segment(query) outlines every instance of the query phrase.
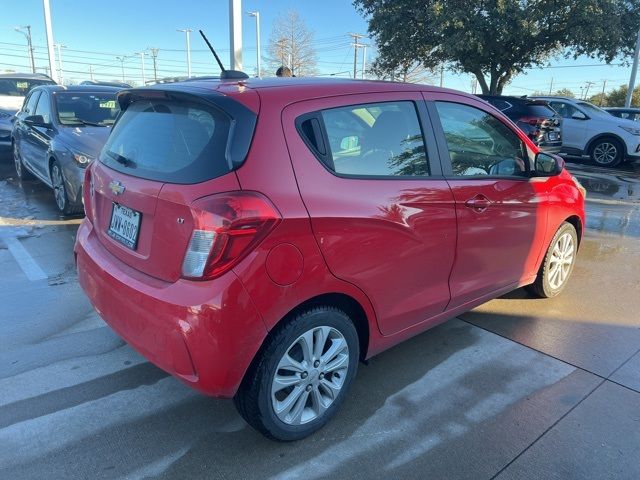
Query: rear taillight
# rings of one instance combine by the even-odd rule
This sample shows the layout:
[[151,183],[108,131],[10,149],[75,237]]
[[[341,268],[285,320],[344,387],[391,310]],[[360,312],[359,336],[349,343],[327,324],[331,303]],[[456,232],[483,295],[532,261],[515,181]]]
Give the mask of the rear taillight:
[[182,276],[189,279],[208,280],[219,276],[232,268],[264,239],[280,221],[281,216],[268,199],[259,193],[251,192],[233,192],[206,197],[195,202],[192,206],[192,213],[194,220],[194,227],[182,265]]
[[519,122],[521,122],[526,123],[533,126],[537,126],[540,125],[548,119],[541,117],[526,116],[521,118],[520,117]]
[[89,166],[85,171],[83,184],[83,188],[82,195],[85,213],[86,217],[91,221],[93,221],[93,201],[94,191],[93,180],[92,176],[91,167]]

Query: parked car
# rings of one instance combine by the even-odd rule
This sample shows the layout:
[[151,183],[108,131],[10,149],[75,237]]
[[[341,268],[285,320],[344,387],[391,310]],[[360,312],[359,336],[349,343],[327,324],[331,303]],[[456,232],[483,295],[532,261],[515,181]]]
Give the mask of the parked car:
[[567,154],[580,156],[587,155],[598,165],[608,167],[613,167],[628,159],[640,159],[640,126],[631,120],[614,117],[604,110],[586,101],[563,97],[535,97],[548,101],[551,107],[563,117],[563,144],[562,151]]
[[120,108],[115,100],[118,88],[95,86],[47,86],[35,87],[28,95],[22,108],[17,114],[12,134],[12,144],[16,173],[20,180],[33,176],[53,188],[57,207],[65,215],[83,212],[82,187],[85,170],[88,165],[97,155],[104,144]]
[[612,107],[603,109],[610,114],[616,117],[630,120],[635,121],[640,121],[640,108],[634,108]]
[[339,409],[355,376],[358,362],[482,303],[524,285],[543,298],[561,293],[573,268],[584,225],[584,190],[564,168],[562,158],[539,152],[529,138],[489,104],[473,96],[422,85],[358,81],[282,78],[238,81],[189,81],[121,91],[117,96],[122,111],[98,159],[88,167],[84,191],[86,216],[78,231],[75,248],[80,283],[96,310],[118,334],[156,365],[204,393],[233,400],[247,423],[271,438],[288,441],[305,437],[323,426]]
[[56,83],[49,77],[42,74],[32,74],[13,73],[9,74],[0,74],[0,151],[11,149],[11,133],[16,112],[20,109],[27,93],[33,88],[40,85],[53,85]]
[[477,95],[499,110],[511,120],[543,151],[551,153],[560,153],[562,145],[561,116],[551,108],[546,101],[533,99],[525,97],[521,97],[494,95]]

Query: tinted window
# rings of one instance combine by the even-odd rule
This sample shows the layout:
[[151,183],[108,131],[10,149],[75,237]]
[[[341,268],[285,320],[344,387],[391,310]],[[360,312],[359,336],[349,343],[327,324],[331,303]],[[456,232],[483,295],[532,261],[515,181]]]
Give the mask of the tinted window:
[[23,109],[23,112],[27,115],[33,115],[35,111],[36,105],[41,92],[37,91],[35,92],[29,96]]
[[512,104],[504,100],[498,99],[488,99],[487,101],[491,104],[496,108],[502,111],[504,111],[512,107]]
[[326,110],[321,112],[329,143],[329,153],[334,171],[339,174],[373,176],[398,176],[402,175],[417,176],[429,175],[426,152],[416,110],[412,101],[356,105]]
[[30,90],[37,86],[43,85],[56,84],[51,80],[21,79],[17,78],[13,79],[7,78],[0,78],[0,95],[17,96],[26,96]]
[[445,135],[450,156],[454,175],[461,176],[489,175],[496,176],[525,176],[528,169],[528,161],[524,145],[517,135],[503,123],[491,115],[479,109],[466,105],[444,102],[436,102],[437,108]]
[[51,123],[51,110],[49,98],[49,94],[45,92],[42,92],[35,111],[34,115],[38,115],[42,116],[45,123]]
[[139,177],[171,183],[198,183],[227,173],[231,170],[227,163],[225,153],[229,131],[229,121],[227,117],[212,107],[196,103],[159,100],[139,100],[128,107],[115,125],[100,155],[100,161],[119,171]]
[[115,93],[87,92],[56,92],[54,96],[56,105],[58,119],[61,124],[66,125],[84,125],[85,123],[103,125],[112,125],[114,122],[120,110],[117,102]]
[[545,118],[552,117],[557,114],[549,107],[545,105],[541,104],[527,104],[527,112],[533,116]]

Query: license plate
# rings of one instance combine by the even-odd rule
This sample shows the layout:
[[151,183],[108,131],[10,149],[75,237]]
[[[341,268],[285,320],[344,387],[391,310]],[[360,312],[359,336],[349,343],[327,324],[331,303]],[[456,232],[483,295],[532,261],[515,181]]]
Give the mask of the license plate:
[[137,245],[139,230],[141,216],[140,212],[131,209],[113,202],[110,225],[107,232],[109,236],[131,249],[135,249]]
[[549,132],[548,134],[548,138],[550,141],[554,141],[558,139],[558,133],[556,132]]

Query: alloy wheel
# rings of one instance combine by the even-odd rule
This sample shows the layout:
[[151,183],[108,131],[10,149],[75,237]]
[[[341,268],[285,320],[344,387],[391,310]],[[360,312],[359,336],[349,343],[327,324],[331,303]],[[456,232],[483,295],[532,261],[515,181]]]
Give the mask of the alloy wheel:
[[320,326],[311,329],[301,335],[288,347],[277,366],[271,387],[271,395],[272,407],[278,419],[288,425],[301,425],[319,418],[333,403],[338,396],[346,380],[349,367],[349,349],[346,339],[337,329],[327,326]]
[[58,165],[54,164],[51,171],[52,182],[54,190],[54,194],[57,206],[62,211],[64,211],[66,206],[66,195],[63,178],[62,174]]
[[571,233],[567,232],[559,237],[552,251],[549,266],[549,284],[553,290],[560,288],[564,283],[568,277],[575,257],[575,247],[573,238]]
[[15,168],[18,179],[22,179],[23,177],[23,171],[22,162],[20,158],[19,153],[17,150],[17,146],[16,148],[14,144],[13,151],[13,152]]
[[595,161],[599,164],[604,165],[608,165],[614,162],[617,157],[618,153],[617,146],[612,143],[608,142],[602,142],[595,147],[593,151],[593,157]]

